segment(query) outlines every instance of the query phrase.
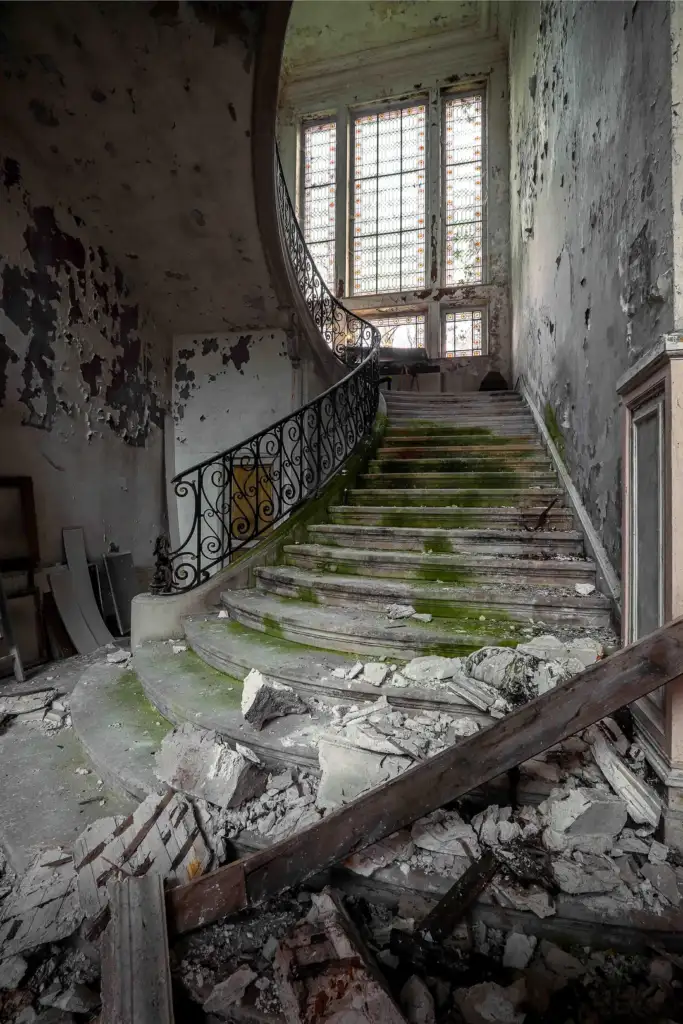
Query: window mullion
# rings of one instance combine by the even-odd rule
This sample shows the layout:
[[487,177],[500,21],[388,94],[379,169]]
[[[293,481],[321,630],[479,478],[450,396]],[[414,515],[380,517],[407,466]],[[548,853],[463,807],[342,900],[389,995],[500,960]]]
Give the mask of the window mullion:
[[350,270],[347,258],[349,237],[348,233],[350,228],[348,191],[349,173],[348,145],[349,137],[348,129],[349,121],[348,108],[343,107],[337,112],[336,119],[335,218],[335,270],[334,293],[338,293],[338,283],[342,280],[342,295],[350,294],[349,274]]
[[[425,215],[426,281],[427,287],[436,288],[441,280],[442,244],[440,185],[441,173],[441,134],[440,130],[441,110],[441,95],[439,89],[431,89],[429,95],[428,118],[426,137],[426,165],[425,169],[426,203]],[[430,300],[427,321],[427,351],[431,358],[438,358],[441,353],[441,322],[438,300]]]

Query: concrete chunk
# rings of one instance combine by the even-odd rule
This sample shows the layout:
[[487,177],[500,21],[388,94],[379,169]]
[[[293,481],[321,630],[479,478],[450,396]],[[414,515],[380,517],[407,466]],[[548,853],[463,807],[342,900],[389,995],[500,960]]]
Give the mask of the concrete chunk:
[[379,686],[383,684],[390,672],[389,666],[380,662],[369,662],[364,665],[363,672],[364,679],[372,685]]
[[398,620],[411,617],[415,614],[415,610],[412,605],[394,603],[396,604],[391,604],[386,607],[386,613],[389,619]]
[[267,785],[267,774],[239,752],[234,751],[221,740],[214,731],[198,729],[186,724],[165,737],[156,756],[156,775],[164,782],[173,788],[223,807],[237,807],[246,800],[261,794]]
[[460,668],[460,659],[432,655],[415,658],[408,662],[402,671],[405,676],[418,683],[436,680],[443,680],[451,678]]
[[626,824],[627,810],[625,802],[609,792],[597,789],[576,788],[568,790],[554,790],[549,798],[541,804],[539,808],[551,830],[572,836],[579,835],[599,835],[616,836]]
[[680,903],[680,894],[678,888],[676,875],[674,871],[669,865],[664,863],[654,864],[647,863],[641,869],[641,873],[653,886],[661,896],[674,906],[678,907]]
[[248,967],[244,966],[238,969],[225,980],[215,985],[207,1000],[203,1003],[203,1008],[206,1013],[216,1013],[222,1016],[228,1016],[231,1008],[240,1003],[249,985],[257,979],[258,975]]
[[241,707],[244,719],[259,730],[270,720],[292,714],[303,714],[308,712],[308,705],[290,686],[274,681],[268,680],[258,669],[252,669],[244,679]]
[[23,875],[18,884],[5,900],[0,911],[0,948],[4,957],[9,957],[35,948],[45,943],[58,941],[71,935],[85,917],[79,901],[76,873],[71,854],[59,848],[40,853],[27,872]]
[[339,807],[369,789],[382,784],[399,775],[410,766],[413,761],[409,758],[376,753],[339,743],[328,737],[321,739],[318,749],[322,776],[317,796],[317,806],[329,810]]
[[521,970],[526,968],[533,955],[538,939],[534,936],[528,936],[524,934],[516,932],[509,933],[505,946],[503,957],[503,966],[509,968]]
[[614,746],[606,737],[599,727],[589,731],[592,754],[598,766],[614,791],[624,802],[630,817],[638,824],[648,824],[656,827],[662,815],[662,801],[652,787],[633,773],[621,759]]
[[525,1014],[516,1010],[515,1003],[506,990],[494,982],[485,982],[466,989],[459,989],[455,994],[455,1002],[465,1024],[523,1024]]
[[0,961],[0,989],[7,990],[15,990],[22,980],[28,968],[28,964],[24,958],[18,955],[14,955]]
[[433,997],[423,980],[416,975],[412,975],[404,985],[400,993],[399,1002],[404,1011],[406,1019],[410,1024],[435,1024],[435,1006]]

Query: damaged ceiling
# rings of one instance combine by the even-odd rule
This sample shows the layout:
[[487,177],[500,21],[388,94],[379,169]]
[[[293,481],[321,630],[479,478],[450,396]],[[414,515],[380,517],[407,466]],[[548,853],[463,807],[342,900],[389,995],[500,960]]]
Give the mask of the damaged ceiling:
[[140,291],[157,322],[172,333],[278,325],[278,312],[264,269],[252,182],[251,124],[253,75],[263,7],[249,4],[91,4],[80,6],[77,23],[68,4],[3,5],[1,12],[3,91],[3,148],[11,159],[19,161],[30,193],[37,175],[52,185],[80,219],[93,245],[101,245]]

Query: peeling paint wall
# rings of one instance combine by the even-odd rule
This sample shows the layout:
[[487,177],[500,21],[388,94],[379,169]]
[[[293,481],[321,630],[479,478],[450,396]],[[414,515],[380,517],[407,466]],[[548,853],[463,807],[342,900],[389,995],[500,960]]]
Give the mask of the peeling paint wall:
[[671,73],[668,3],[640,2],[514,3],[510,53],[511,103],[511,222],[514,373],[525,375],[538,403],[562,434],[566,464],[615,567],[620,564],[621,486],[621,438],[617,379],[673,325],[672,296]]
[[260,333],[249,332],[214,335],[181,335],[174,340],[173,415],[175,426],[175,473],[179,472],[238,443],[289,412],[300,404],[298,376],[288,355],[285,332],[279,330]]
[[30,475],[34,482],[42,560],[49,562],[62,561],[61,529],[75,524],[84,526],[89,555],[101,554],[112,541],[123,550],[132,550],[136,565],[151,564],[153,539],[162,526],[161,432],[168,361],[163,339],[104,248],[92,246],[82,220],[62,205],[52,205],[54,195],[16,155],[0,156],[0,475]]

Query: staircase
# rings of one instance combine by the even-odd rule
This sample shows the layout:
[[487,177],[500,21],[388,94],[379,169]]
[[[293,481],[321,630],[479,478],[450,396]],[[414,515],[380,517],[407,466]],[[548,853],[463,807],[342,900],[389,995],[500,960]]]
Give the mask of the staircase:
[[[172,723],[215,729],[230,741],[247,743],[272,767],[299,765],[318,772],[316,738],[331,719],[335,704],[375,700],[382,694],[399,707],[441,709],[477,716],[476,710],[451,696],[413,686],[381,689],[343,675],[358,659],[400,662],[423,654],[462,655],[486,645],[514,645],[543,630],[570,638],[585,630],[609,636],[610,602],[597,591],[583,598],[575,590],[575,583],[595,583],[595,566],[585,558],[582,539],[522,398],[511,393],[424,396],[402,392],[386,394],[389,422],[380,446],[343,505],[330,507],[327,521],[310,525],[305,543],[286,545],[281,564],[257,569],[255,588],[224,592],[221,611],[188,617],[184,625],[186,651],[170,642],[147,643],[135,653],[132,672],[87,673],[73,695],[74,725],[100,774],[116,788],[138,798],[158,784],[152,772],[152,750]],[[276,720],[258,732],[245,723],[240,712],[241,681],[252,667],[314,699],[314,714]],[[409,604],[426,620],[388,618],[388,604]],[[122,724],[111,730],[111,718]]]

